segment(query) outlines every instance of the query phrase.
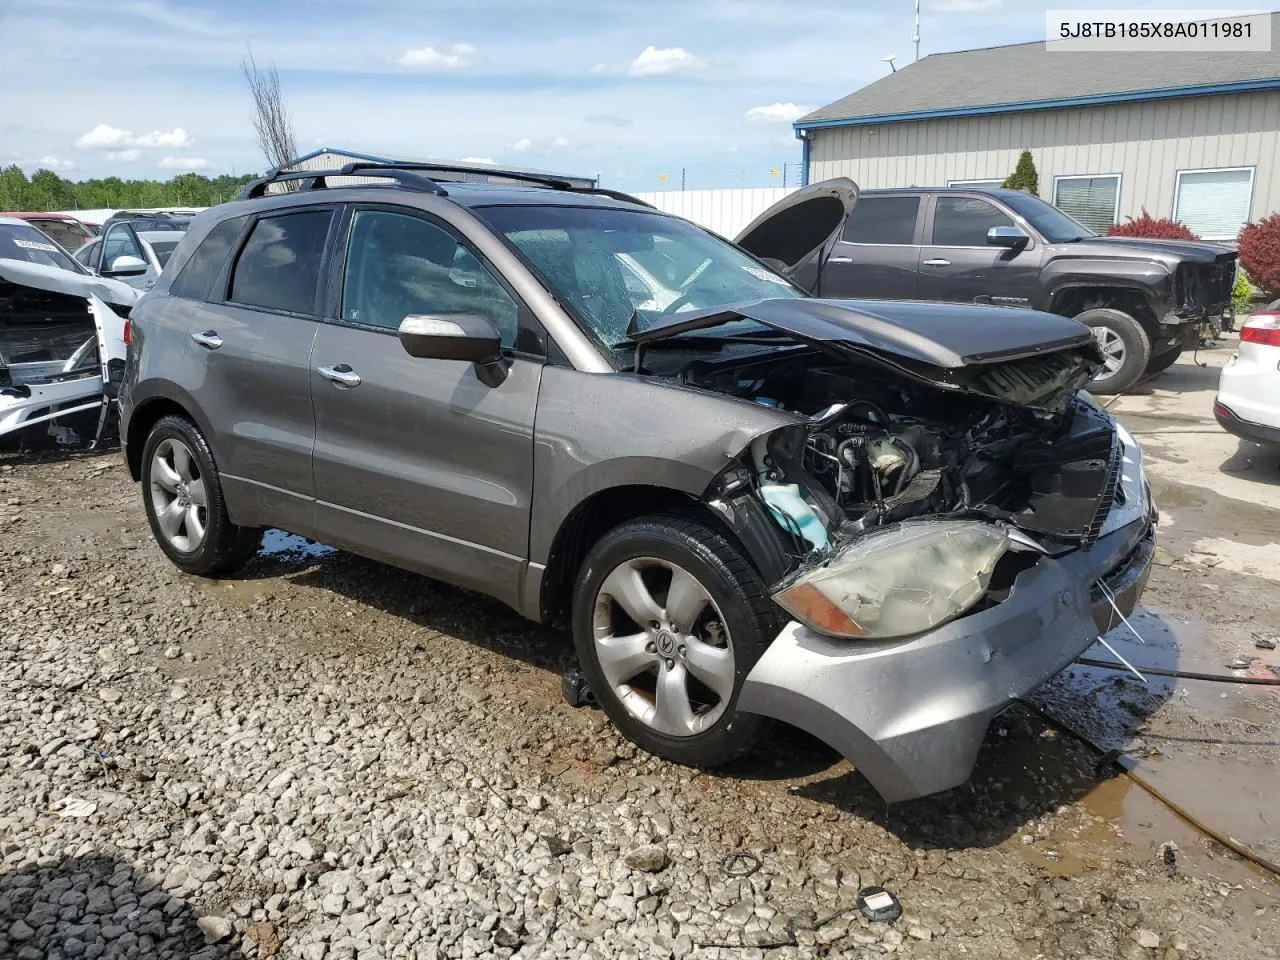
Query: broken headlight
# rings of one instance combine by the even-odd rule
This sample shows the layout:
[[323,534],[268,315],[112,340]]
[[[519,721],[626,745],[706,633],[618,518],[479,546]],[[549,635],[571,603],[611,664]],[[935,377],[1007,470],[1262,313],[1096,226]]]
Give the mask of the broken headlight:
[[1011,544],[1001,529],[979,521],[923,521],[906,523],[864,536],[820,566],[803,572],[774,595],[774,600],[801,623],[823,634],[847,638],[888,639],[921,633],[955,619],[979,601],[986,591],[996,564]]

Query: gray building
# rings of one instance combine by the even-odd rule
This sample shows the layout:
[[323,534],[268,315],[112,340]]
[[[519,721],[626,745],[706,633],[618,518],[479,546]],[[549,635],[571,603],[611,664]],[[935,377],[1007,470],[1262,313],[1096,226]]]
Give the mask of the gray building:
[[[322,147],[297,158],[287,168],[300,171],[311,170],[338,169],[352,162],[368,161],[381,163],[414,162],[450,165],[459,168],[460,173],[441,175],[440,179],[454,179],[473,182],[513,182],[508,178],[503,178],[495,173],[496,166],[478,162],[456,161],[425,157],[396,154],[375,155],[337,147]],[[522,168],[503,166],[509,171],[564,180],[577,187],[596,187],[597,177],[567,174],[532,168]],[[380,183],[385,181],[376,178],[351,177],[349,183]]]
[[[1031,150],[1040,178],[1040,195],[1097,231],[1146,210],[1153,216],[1176,218],[1205,239],[1234,239],[1243,223],[1280,211],[1280,50],[1254,53],[1171,53],[1049,52],[1041,42],[930,55],[800,119],[794,126],[802,142],[808,181],[848,175],[864,188],[916,186],[997,185],[1012,171],[1022,150]],[[1280,38],[1280,14],[1272,14],[1272,35]]]

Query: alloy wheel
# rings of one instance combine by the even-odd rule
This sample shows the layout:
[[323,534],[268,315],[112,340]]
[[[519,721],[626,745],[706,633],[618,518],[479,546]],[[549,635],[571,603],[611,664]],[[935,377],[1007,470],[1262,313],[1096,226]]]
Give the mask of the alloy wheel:
[[207,490],[196,459],[189,447],[179,439],[167,437],[158,444],[153,455],[150,472],[150,494],[158,527],[170,546],[183,553],[193,553],[199,549],[206,536],[208,513]]
[[648,556],[624,561],[605,578],[597,594],[593,615],[593,638],[597,658],[610,689],[632,716],[661,734],[680,738],[694,736],[712,727],[724,713],[734,690],[735,670],[733,647],[722,615],[706,588],[687,570],[669,561]]
[[1104,326],[1092,327],[1093,334],[1103,353],[1104,365],[1104,371],[1094,378],[1096,382],[1104,381],[1118,373],[1125,363],[1127,353],[1124,341],[1116,331]]

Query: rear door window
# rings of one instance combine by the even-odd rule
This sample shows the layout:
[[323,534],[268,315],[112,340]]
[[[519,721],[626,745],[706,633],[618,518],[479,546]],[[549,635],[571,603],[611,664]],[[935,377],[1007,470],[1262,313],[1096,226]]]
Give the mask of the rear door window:
[[842,239],[846,242],[864,244],[910,245],[914,243],[915,228],[920,205],[920,197],[905,196],[901,197],[863,197],[855,206],[843,229]]
[[316,313],[317,292],[325,243],[332,216],[332,210],[322,209],[264,217],[254,225],[233,269],[229,300],[243,305],[309,315]]
[[932,244],[939,246],[987,246],[987,231],[993,227],[1002,226],[1014,226],[1013,220],[994,205],[982,199],[971,197],[942,196],[937,198],[932,233]]

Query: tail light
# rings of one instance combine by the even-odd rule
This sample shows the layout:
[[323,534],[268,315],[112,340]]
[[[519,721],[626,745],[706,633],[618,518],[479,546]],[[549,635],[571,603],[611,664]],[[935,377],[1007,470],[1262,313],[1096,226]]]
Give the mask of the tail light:
[[1280,326],[1273,324],[1267,326],[1247,324],[1241,328],[1240,333],[1241,341],[1270,346],[1280,346]]
[[123,333],[123,342],[127,345],[131,344],[131,320],[127,318],[124,322]]

